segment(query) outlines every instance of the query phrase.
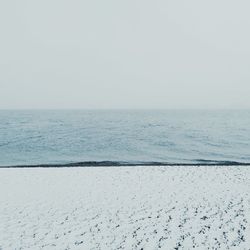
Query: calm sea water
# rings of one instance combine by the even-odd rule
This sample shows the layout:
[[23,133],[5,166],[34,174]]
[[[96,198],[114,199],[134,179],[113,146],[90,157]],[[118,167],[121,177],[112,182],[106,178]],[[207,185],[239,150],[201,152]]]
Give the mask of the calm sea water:
[[194,163],[194,164],[212,161],[225,162],[231,161],[238,162],[250,162],[250,110],[209,111],[205,110],[196,111],[192,110],[186,111],[158,111],[154,110],[132,111],[125,110],[109,111],[7,111],[0,111],[0,166],[44,164],[63,164],[88,161],[145,162]]

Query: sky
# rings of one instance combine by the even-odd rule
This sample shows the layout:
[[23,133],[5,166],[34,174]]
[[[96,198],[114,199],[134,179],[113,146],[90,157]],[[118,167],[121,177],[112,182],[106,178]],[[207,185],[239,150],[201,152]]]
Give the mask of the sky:
[[214,109],[229,108],[250,108],[250,17],[249,13],[250,5],[249,0],[178,0],[151,0],[47,0],[9,0],[0,2],[0,109],[111,109],[115,108],[141,109],[210,108]]

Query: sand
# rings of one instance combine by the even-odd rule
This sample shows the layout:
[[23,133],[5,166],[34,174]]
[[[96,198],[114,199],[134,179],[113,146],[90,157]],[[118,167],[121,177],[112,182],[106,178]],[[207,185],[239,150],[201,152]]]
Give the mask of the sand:
[[145,250],[164,249],[250,249],[250,166],[245,166],[155,167],[112,167],[78,168],[12,169],[0,169],[0,249],[33,249],[79,249],[83,250],[98,249],[141,249]]

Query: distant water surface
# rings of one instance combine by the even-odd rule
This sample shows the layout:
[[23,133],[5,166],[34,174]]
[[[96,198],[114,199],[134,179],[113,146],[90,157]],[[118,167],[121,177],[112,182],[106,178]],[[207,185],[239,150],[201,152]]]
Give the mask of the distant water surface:
[[223,110],[218,111],[200,110],[147,110],[83,111],[73,110],[27,111],[1,110],[0,115],[0,166],[25,165],[48,164],[65,164],[77,162],[94,161],[128,162],[132,163],[141,162],[159,162],[196,164],[206,162],[250,162],[250,110]]

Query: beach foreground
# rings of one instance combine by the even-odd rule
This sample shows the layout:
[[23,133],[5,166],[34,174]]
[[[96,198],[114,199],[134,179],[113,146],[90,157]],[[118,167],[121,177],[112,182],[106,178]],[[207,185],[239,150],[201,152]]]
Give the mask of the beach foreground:
[[116,167],[74,168],[0,169],[0,249],[87,249],[142,249],[146,250],[163,249],[250,249],[250,166],[209,166],[157,167]]

